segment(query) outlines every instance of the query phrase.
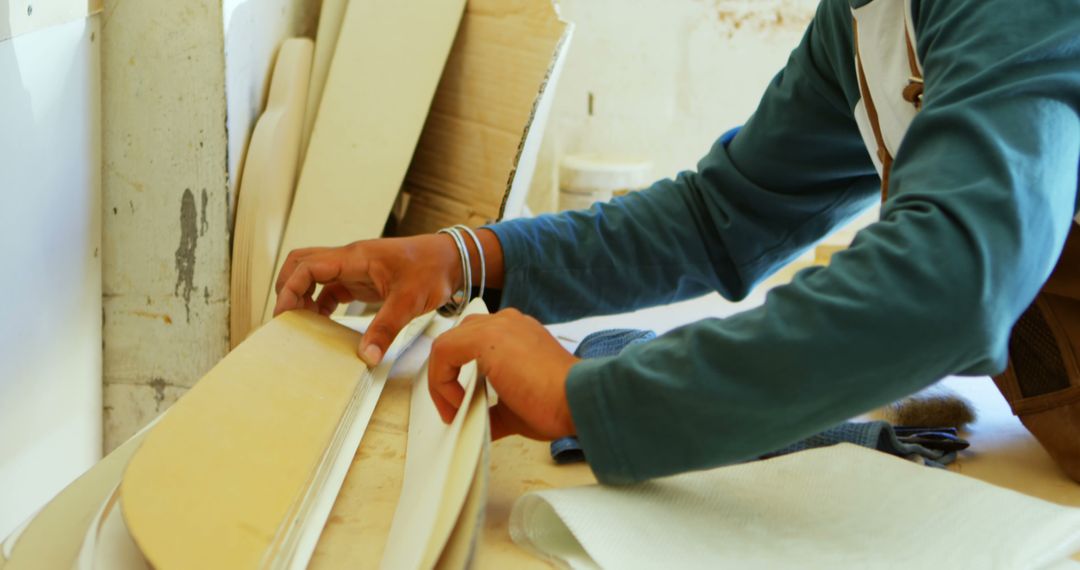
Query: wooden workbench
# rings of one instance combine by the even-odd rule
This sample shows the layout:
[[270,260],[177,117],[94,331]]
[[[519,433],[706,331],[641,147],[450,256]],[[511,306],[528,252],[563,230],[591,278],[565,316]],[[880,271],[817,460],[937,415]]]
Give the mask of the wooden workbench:
[[[313,570],[345,568],[378,568],[401,488],[404,470],[411,382],[406,379],[393,379],[387,384],[327,523],[310,565]],[[514,501],[526,491],[594,483],[595,479],[586,464],[558,466],[550,458],[548,444],[517,437],[508,437],[493,443],[491,451],[491,467],[486,512],[475,568],[548,568],[548,564],[519,548],[511,541],[508,530],[509,515]]]
[[[311,564],[312,569],[377,568],[400,491],[404,468],[410,387],[409,380],[399,379],[389,381],[321,538]],[[1057,503],[1080,507],[1080,486],[1067,479],[1014,417],[988,378],[965,378],[946,381],[970,398],[979,409],[979,419],[967,435],[973,444],[970,452],[965,452],[951,470]],[[549,565],[514,545],[508,533],[509,514],[514,501],[526,491],[595,483],[593,475],[585,464],[558,466],[550,459],[548,444],[511,436],[492,444],[490,485],[484,525],[477,556],[476,568],[545,568]],[[1073,559],[1080,561],[1080,552]]]

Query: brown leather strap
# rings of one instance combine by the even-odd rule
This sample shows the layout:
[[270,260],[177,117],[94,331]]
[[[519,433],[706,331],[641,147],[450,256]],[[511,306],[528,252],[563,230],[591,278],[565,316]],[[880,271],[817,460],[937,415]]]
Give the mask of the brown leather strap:
[[904,21],[905,33],[905,41],[910,72],[911,73],[907,85],[902,92],[903,98],[914,105],[917,111],[921,110],[923,97],[924,85],[922,74],[917,63],[917,57],[914,46],[911,39],[911,36],[906,17]]
[[876,142],[877,150],[877,155],[882,165],[881,185],[882,191],[881,198],[884,203],[888,195],[889,175],[893,159],[886,146],[883,137],[876,108],[870,93],[858,48],[859,40],[857,21],[853,20],[853,31],[856,48],[856,61],[860,92]]

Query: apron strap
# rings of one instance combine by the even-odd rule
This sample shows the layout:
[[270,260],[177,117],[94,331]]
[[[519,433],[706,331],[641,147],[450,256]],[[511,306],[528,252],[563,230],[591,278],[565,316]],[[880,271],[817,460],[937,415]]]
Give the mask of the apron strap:
[[[856,51],[855,53],[860,91],[867,113],[870,125],[873,132],[877,148],[876,153],[882,165],[882,188],[881,199],[883,203],[888,198],[889,179],[893,158],[885,144],[876,107],[873,101],[866,79],[859,48],[858,22],[853,18],[853,33]],[[903,98],[914,105],[917,110],[921,110],[923,98],[923,81],[922,74],[917,63],[917,59],[909,28],[905,18],[904,23],[906,48],[911,75],[908,82],[902,93]]]
[[876,154],[882,165],[881,183],[881,199],[883,203],[888,196],[889,178],[893,158],[886,147],[880,125],[878,114],[867,83],[860,53],[858,48],[859,44],[858,23],[853,19],[853,32],[856,49],[855,57],[860,91],[877,147]]

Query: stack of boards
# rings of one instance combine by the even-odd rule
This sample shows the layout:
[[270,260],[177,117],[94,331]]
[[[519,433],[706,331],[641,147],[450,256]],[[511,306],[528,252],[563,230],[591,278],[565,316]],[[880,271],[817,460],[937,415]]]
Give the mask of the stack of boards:
[[334,246],[381,237],[393,210],[400,236],[425,233],[459,223],[474,225],[517,216],[523,207],[572,27],[560,20],[552,0],[415,0],[403,3],[368,0],[323,0],[316,40],[288,40],[281,49],[274,71],[266,110],[254,128],[241,176],[234,233],[231,293],[231,338],[234,347],[272,316],[275,296],[272,284],[289,251],[302,248]]
[[[432,336],[457,324],[430,314],[417,318],[397,337],[382,364],[370,370],[354,355],[360,334],[317,314],[290,311],[267,323],[217,365],[159,421],[145,429],[62,492],[3,546],[2,569],[61,568],[124,570],[208,568],[306,568],[394,362],[422,335]],[[381,562],[383,568],[464,568],[475,551],[486,491],[489,436],[487,392],[472,363],[462,369],[459,379],[466,393],[461,410],[449,425],[442,423],[423,385],[413,390],[404,481]],[[487,312],[479,300],[468,307],[465,315]],[[418,372],[413,382],[426,382],[426,366]]]

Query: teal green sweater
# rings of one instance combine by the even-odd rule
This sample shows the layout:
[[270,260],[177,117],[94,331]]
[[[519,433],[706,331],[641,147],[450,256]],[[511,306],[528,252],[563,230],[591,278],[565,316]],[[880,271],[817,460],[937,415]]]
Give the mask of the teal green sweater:
[[[878,222],[859,233],[849,249],[833,257],[829,267],[801,270],[790,284],[771,290],[763,306],[725,319],[704,319],[611,358],[584,361],[571,368],[566,387],[572,415],[593,471],[603,483],[623,483],[750,459],[918,390],[949,374],[986,375],[1004,369],[1009,330],[1051,272],[1076,211],[1080,136],[1080,0],[1042,0],[1020,4],[1000,0],[920,0],[913,9],[918,52],[925,71],[925,102],[895,158],[890,194]],[[879,181],[852,115],[860,93],[854,73],[851,6],[866,2],[823,0],[800,45],[766,91],[756,112],[730,142],[721,139],[693,171],[589,210],[492,225],[505,251],[504,302],[549,323],[673,302],[715,290],[734,301],[817,240],[879,199]]]

